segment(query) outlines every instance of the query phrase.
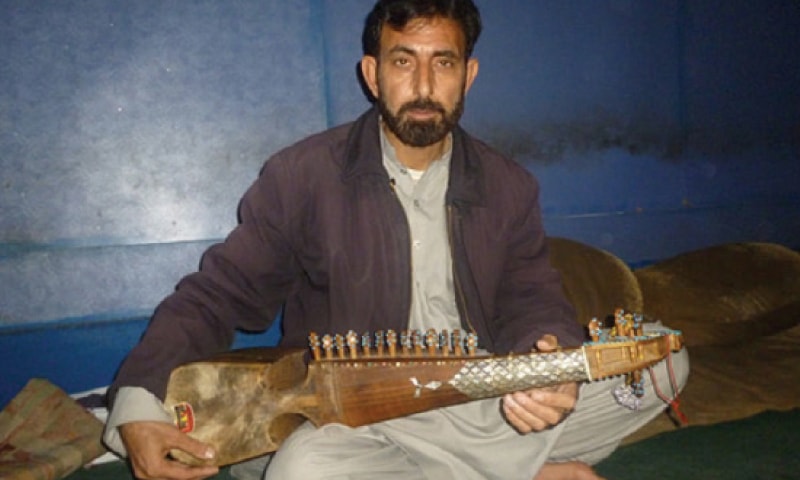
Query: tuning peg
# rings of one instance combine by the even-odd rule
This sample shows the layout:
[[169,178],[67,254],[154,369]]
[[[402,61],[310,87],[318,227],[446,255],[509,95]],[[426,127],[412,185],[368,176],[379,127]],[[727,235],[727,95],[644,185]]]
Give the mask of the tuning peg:
[[440,346],[439,343],[439,338],[435,329],[429,329],[426,333],[425,339],[425,343],[427,347],[429,356],[433,356],[437,355]]
[[364,332],[361,337],[361,342],[362,352],[365,357],[370,357],[371,353],[370,354],[371,344],[371,338],[369,332]]
[[377,356],[383,356],[384,352],[384,348],[386,341],[385,335],[383,330],[378,330],[375,334],[375,346],[377,350]]
[[455,356],[463,356],[463,341],[460,329],[453,330],[452,341]]
[[345,358],[345,340],[344,336],[340,334],[336,334],[334,338],[335,347],[336,347],[339,358]]
[[313,357],[315,361],[319,361],[321,359],[320,340],[318,336],[314,331],[309,334],[309,345],[312,351]]
[[393,330],[389,330],[386,336],[386,340],[390,356],[392,357],[396,356],[397,340],[397,333]]
[[351,360],[352,359],[356,359],[358,356],[358,335],[353,330],[349,330],[346,336],[346,341]]
[[422,335],[420,330],[413,330],[411,334],[411,345],[413,346],[414,354],[418,356],[422,355],[423,342]]
[[411,347],[411,341],[410,334],[409,330],[405,330],[400,333],[400,343],[402,352],[404,355],[408,355],[410,351]]
[[476,354],[478,342],[478,338],[476,334],[471,331],[467,336],[466,343],[467,341],[467,348],[469,356],[475,356]]
[[325,353],[325,359],[333,359],[333,338],[330,334],[325,334],[322,338],[322,348]]

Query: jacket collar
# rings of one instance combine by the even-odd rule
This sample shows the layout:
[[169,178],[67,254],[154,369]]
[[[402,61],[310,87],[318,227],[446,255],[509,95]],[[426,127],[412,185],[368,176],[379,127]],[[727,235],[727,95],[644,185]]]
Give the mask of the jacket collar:
[[[358,118],[352,125],[347,139],[342,179],[346,182],[363,175],[375,175],[385,178],[388,183],[387,174],[383,166],[379,129],[379,112],[375,106]],[[484,185],[482,164],[469,136],[459,125],[453,130],[453,141],[448,190],[446,199],[446,203],[484,205]]]

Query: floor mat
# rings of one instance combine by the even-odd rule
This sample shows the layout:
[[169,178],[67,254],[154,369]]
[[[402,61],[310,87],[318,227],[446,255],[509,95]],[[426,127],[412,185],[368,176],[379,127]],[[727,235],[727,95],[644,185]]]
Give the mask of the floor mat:
[[598,473],[612,480],[654,479],[665,480],[711,480],[800,479],[800,409],[786,412],[768,411],[743,420],[707,426],[689,427],[660,435],[623,447],[596,467]]
[[[66,478],[66,480],[134,480],[133,476],[126,464],[120,461],[105,463],[85,468],[75,472]],[[218,475],[209,478],[211,480],[236,480],[230,475],[229,468],[223,468]]]
[[[647,479],[670,480],[800,480],[800,409],[786,412],[769,411],[744,420],[707,426],[690,427],[656,436],[621,448],[596,467],[598,473],[612,480],[638,480]],[[69,480],[128,480],[133,478],[123,463],[116,462],[79,470],[66,478]],[[213,480],[232,480],[229,469],[225,468]]]

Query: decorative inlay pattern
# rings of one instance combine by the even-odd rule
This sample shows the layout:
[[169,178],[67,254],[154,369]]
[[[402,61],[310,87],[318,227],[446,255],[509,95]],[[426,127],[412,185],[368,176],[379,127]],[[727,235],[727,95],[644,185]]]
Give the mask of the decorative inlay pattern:
[[517,355],[505,357],[495,357],[468,362],[448,383],[465,395],[475,399],[497,396],[510,392],[574,381],[583,381],[589,379],[582,349],[562,352],[540,353],[533,355]]

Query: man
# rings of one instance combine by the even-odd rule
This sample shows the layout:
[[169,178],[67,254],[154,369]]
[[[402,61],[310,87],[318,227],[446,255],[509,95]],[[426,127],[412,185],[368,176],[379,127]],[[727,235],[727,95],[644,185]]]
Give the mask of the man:
[[[110,393],[116,397],[105,438],[114,449],[127,454],[138,478],[196,479],[214,475],[216,468],[186,466],[168,459],[170,449],[180,449],[199,458],[213,458],[214,451],[178,432],[159,409],[170,370],[179,364],[229,348],[235,328],[265,330],[282,305],[284,309],[283,345],[304,346],[309,331],[328,332],[458,328],[478,333],[482,348],[499,354],[580,344],[585,336],[562,292],[557,273],[549,265],[539,211],[537,183],[527,171],[496,153],[457,127],[466,95],[478,73],[478,61],[470,55],[481,31],[480,17],[471,0],[380,0],[366,20],[361,73],[377,105],[355,122],[315,135],[275,155],[241,201],[240,223],[227,239],[205,253],[200,271],[185,278],[157,310],[147,332],[122,367]],[[664,407],[654,398],[640,412],[628,412],[615,404],[608,385],[602,382],[580,388],[575,384],[518,392],[499,399],[483,400],[354,429],[336,424],[315,428],[307,423],[294,432],[270,461],[264,478],[466,478],[599,478],[587,464],[607,456],[623,436],[642,425]]]

